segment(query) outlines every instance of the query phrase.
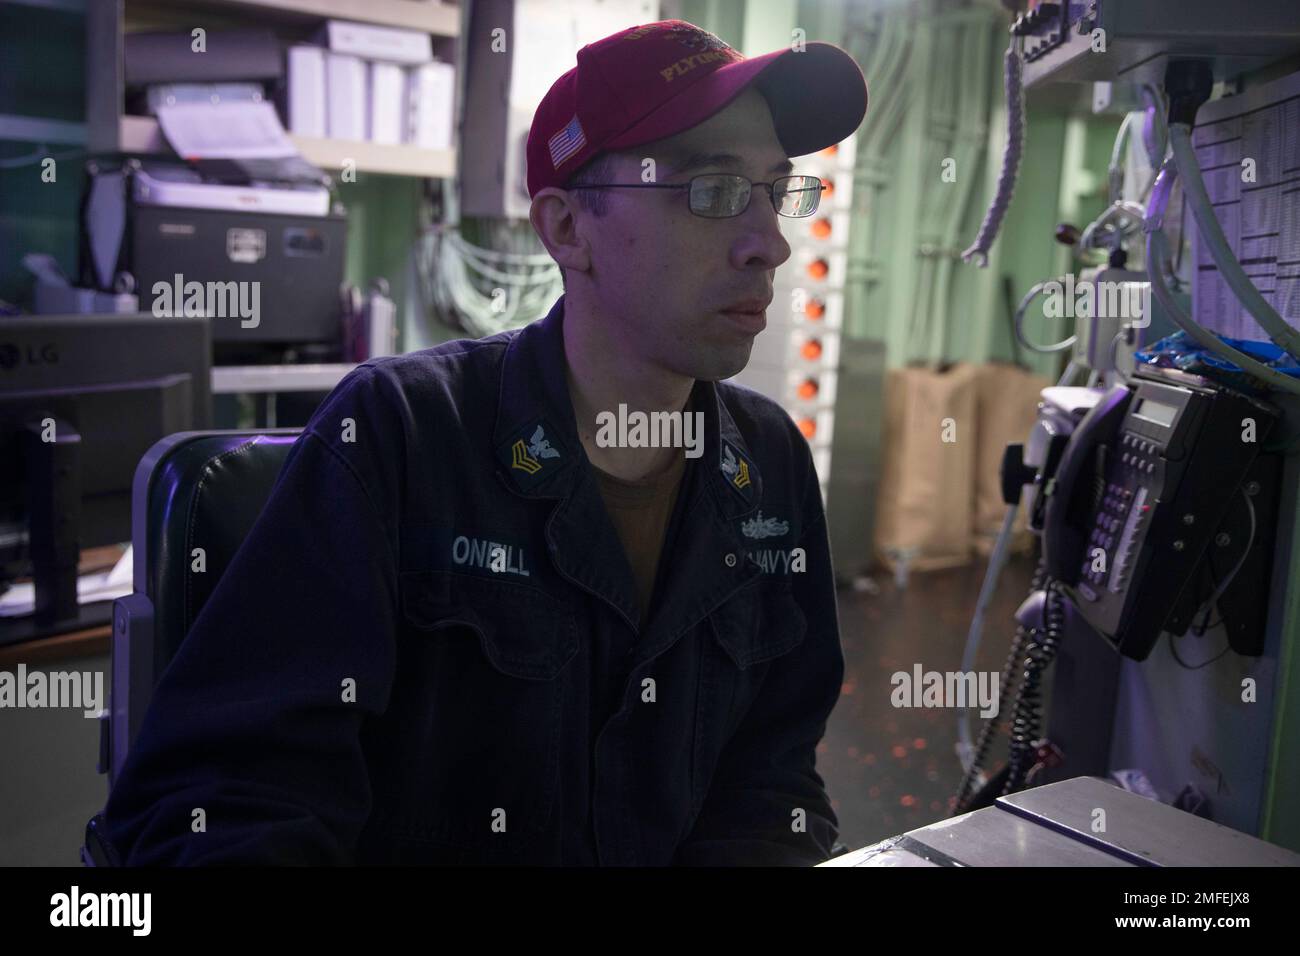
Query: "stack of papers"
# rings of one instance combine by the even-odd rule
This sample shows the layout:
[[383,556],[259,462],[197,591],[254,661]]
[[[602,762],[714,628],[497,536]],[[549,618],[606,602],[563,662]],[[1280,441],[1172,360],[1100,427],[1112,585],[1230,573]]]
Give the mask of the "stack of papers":
[[[131,594],[133,586],[132,548],[128,546],[116,565],[109,571],[81,575],[78,579],[78,602],[83,605],[116,599]],[[0,596],[0,617],[8,618],[34,614],[35,605],[35,586],[32,582],[13,584],[9,590]]]

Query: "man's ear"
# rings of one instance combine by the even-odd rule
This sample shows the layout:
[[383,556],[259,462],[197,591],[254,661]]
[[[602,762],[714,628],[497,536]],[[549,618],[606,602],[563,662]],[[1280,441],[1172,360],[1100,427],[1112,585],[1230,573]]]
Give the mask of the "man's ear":
[[554,187],[547,187],[538,192],[532,199],[529,218],[534,229],[551,256],[561,268],[584,272],[590,269],[590,249],[587,239],[581,235],[576,206],[571,194],[564,190]]

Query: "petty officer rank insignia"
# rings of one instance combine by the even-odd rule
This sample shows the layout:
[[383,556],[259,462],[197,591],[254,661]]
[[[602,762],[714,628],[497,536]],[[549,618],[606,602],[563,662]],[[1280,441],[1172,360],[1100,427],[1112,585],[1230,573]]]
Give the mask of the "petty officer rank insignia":
[[498,456],[520,488],[529,489],[554,473],[560,465],[567,464],[566,448],[558,441],[558,431],[543,419],[537,419],[517,430],[498,451]]
[[752,496],[752,483],[750,475],[750,463],[739,451],[736,447],[724,439],[721,443],[722,450],[720,468],[724,476],[733,487],[748,501]]

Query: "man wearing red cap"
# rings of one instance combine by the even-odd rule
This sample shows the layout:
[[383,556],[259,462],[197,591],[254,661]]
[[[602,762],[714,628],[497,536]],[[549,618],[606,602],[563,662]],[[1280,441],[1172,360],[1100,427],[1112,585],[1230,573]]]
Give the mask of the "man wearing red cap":
[[[816,864],[830,855],[838,827],[814,759],[844,674],[828,538],[817,476],[806,441],[776,402],[724,380],[744,368],[771,301],[774,270],[790,255],[777,219],[815,211],[822,185],[790,161],[851,135],[867,108],[862,72],[845,52],[822,42],[747,59],[705,30],[674,20],[635,27],[584,47],[538,108],[526,147],[532,224],[566,276],[566,292],[546,317],[522,329],[364,363],[335,390],[308,423],[261,518],[172,660],[106,809],[107,832],[127,862],[399,862],[575,864]],[[627,420],[664,424],[653,441]],[[193,807],[205,808],[205,831],[190,827]]]
[[[768,477],[763,492],[746,498],[752,509],[731,517],[747,539],[794,522],[783,536],[792,553],[816,551],[816,570],[766,567],[756,590],[768,618],[752,624],[755,643],[784,647],[798,616],[809,624],[802,645],[767,662],[769,690],[749,703],[749,723],[723,748],[721,774],[714,774],[704,811],[677,859],[744,862],[807,860],[818,854],[834,820],[813,767],[813,750],[838,692],[838,628],[820,497],[808,448],[779,406],[735,385],[715,385],[743,370],[772,298],[773,273],[790,255],[777,216],[803,217],[816,210],[822,182],[799,173],[790,158],[835,144],[858,128],[866,108],[866,87],[856,62],[835,46],[818,43],[747,59],[715,36],[676,19],[627,30],[580,49],[575,67],[554,83],[537,110],[526,146],[532,226],[563,271],[566,293],[547,321],[562,328],[568,389],[581,443],[636,577],[643,610],[655,592],[658,571],[679,561],[680,535],[698,534],[699,518],[680,525],[676,507],[687,461],[676,448],[608,446],[597,439],[601,413],[625,405],[645,413],[702,414],[719,429],[723,464],[733,441],[746,468]],[[797,852],[774,845],[800,843],[797,834],[757,837],[789,829],[801,816],[799,805],[818,818]],[[750,539],[747,559],[771,555]],[[778,517],[775,526],[763,523],[763,509]]]

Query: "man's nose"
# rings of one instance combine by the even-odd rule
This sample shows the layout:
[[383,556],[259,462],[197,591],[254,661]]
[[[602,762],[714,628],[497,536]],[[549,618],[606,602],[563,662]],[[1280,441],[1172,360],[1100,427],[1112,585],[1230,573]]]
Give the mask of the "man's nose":
[[742,229],[732,246],[732,265],[739,269],[753,268],[774,269],[782,264],[790,257],[791,249],[780,230],[778,215],[766,190],[757,186],[753,189],[748,209],[737,218]]

